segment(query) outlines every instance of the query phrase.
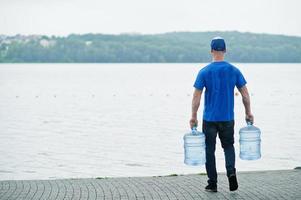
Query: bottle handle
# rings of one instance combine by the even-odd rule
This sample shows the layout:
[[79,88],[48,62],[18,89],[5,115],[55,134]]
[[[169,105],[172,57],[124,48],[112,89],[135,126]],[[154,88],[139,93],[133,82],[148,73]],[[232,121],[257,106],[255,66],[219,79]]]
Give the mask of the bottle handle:
[[197,133],[197,125],[194,125],[191,129],[192,134],[196,135]]
[[253,122],[252,122],[248,120],[246,120],[247,125],[249,126],[253,125]]

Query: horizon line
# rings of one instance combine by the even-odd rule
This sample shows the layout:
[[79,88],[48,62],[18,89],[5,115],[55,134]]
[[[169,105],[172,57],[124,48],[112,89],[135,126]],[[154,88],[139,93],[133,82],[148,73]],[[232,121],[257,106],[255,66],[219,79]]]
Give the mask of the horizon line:
[[100,34],[101,35],[113,35],[117,36],[122,35],[160,35],[174,33],[210,33],[217,32],[224,33],[235,32],[245,34],[251,34],[264,35],[283,36],[292,37],[296,37],[300,38],[301,36],[301,35],[294,35],[284,34],[278,33],[280,34],[275,33],[259,32],[242,31],[234,30],[217,30],[211,31],[213,30],[207,31],[186,31],[183,30],[179,31],[172,31],[160,32],[152,33],[134,32],[136,31],[130,32],[111,33],[97,32],[75,33],[63,34],[33,34],[35,33],[27,34],[20,33],[10,34],[4,34],[0,33],[0,36],[6,36],[10,37],[17,36],[36,36],[63,37],[67,37],[71,35],[85,35],[89,34],[96,35]]

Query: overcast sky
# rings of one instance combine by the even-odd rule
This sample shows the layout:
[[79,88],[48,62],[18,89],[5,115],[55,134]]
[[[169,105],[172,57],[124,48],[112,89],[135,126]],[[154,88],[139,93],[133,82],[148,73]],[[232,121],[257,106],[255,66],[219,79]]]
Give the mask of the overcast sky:
[[217,30],[221,31],[230,30],[234,30],[246,32],[284,34],[301,36],[301,14],[300,10],[301,6],[300,0],[189,0],[0,0],[0,34],[14,35],[19,33],[26,34],[65,35],[72,33],[130,33],[134,32],[141,33],[158,33],[174,31],[212,31]]

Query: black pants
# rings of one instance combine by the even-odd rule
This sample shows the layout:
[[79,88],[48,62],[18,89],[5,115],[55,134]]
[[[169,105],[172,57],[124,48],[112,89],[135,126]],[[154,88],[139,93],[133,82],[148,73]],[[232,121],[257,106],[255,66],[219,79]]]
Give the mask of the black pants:
[[208,177],[209,178],[208,183],[217,184],[217,175],[215,157],[216,136],[218,135],[220,139],[222,147],[224,151],[226,167],[228,178],[232,174],[236,174],[235,163],[235,150],[233,145],[234,143],[234,120],[230,121],[218,122],[211,122],[203,120],[203,131],[206,137],[205,139],[206,145],[206,169]]

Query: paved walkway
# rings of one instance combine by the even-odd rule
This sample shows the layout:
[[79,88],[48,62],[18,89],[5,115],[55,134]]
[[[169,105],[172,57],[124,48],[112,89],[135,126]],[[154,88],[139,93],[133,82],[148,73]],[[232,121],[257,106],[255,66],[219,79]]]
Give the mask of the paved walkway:
[[44,200],[49,199],[93,199],[116,200],[114,199],[131,200],[139,199],[148,200],[170,200],[217,199],[297,199],[301,199],[301,169],[294,170],[273,171],[253,172],[238,173],[239,189],[234,192],[229,192],[227,178],[224,174],[219,174],[218,193],[209,193],[204,191],[204,187],[207,179],[205,175],[193,175],[175,176],[153,177],[114,178],[94,179],[70,179],[48,180],[31,180],[9,181],[0,181],[0,199],[6,200],[21,199],[40,199]]

